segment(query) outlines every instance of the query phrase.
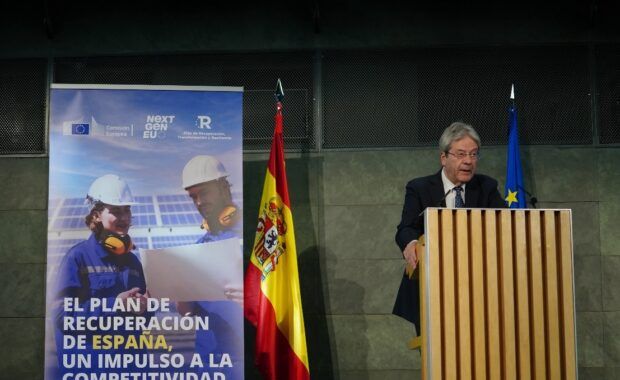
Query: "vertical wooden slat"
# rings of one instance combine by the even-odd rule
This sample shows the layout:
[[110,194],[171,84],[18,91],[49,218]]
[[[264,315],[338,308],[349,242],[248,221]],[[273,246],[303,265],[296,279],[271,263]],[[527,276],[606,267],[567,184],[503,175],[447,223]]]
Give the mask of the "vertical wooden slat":
[[542,380],[546,379],[546,367],[545,354],[546,350],[545,331],[545,318],[543,268],[542,246],[541,235],[541,211],[530,210],[529,215],[530,234],[528,243],[530,254],[530,271],[531,275],[530,280],[531,301],[530,320],[532,327],[532,335],[533,375],[533,380]]
[[488,371],[490,379],[498,379],[502,378],[501,365],[500,330],[499,318],[500,314],[499,297],[498,256],[497,221],[496,212],[492,210],[486,210],[484,214],[485,220],[485,249],[486,255],[485,260],[487,276],[485,286],[487,297],[486,312],[488,324],[487,327]]
[[471,379],[472,375],[471,340],[471,326],[470,273],[469,264],[470,258],[468,229],[467,210],[456,210],[456,226],[457,282],[458,304],[458,330],[459,334],[458,343],[458,349],[460,369],[460,379],[465,380]]
[[[442,329],[441,320],[441,309],[440,280],[441,276],[439,262],[439,215],[438,210],[428,210],[428,223],[426,233],[427,240],[426,242],[428,255],[424,261],[429,268],[429,275],[424,282],[428,284],[428,290],[429,302],[425,304],[430,310],[430,320],[425,323],[430,323],[430,327],[423,325],[422,330],[424,332],[422,342],[422,367],[425,372],[422,377],[423,379],[428,378],[425,374],[431,373],[433,379],[442,379],[442,374],[441,365],[442,361],[441,352],[441,333]],[[426,352],[429,345],[426,339],[430,339],[430,351]],[[426,319],[427,315],[423,312],[422,321]],[[427,302],[424,298],[420,302]]]
[[484,273],[484,246],[482,228],[482,210],[471,210],[471,218],[470,222],[471,230],[471,245],[472,263],[471,268],[473,290],[472,288],[473,322],[474,362],[474,378],[478,380],[483,380],[487,378],[486,365],[486,349],[485,334],[486,324],[485,320]]
[[456,324],[457,320],[454,275],[455,275],[454,254],[453,227],[453,219],[451,210],[441,210],[442,245],[441,250],[443,303],[442,306],[443,313],[442,324],[445,327],[442,335],[442,343],[444,351],[444,360],[442,369],[446,379],[456,379],[458,375]]
[[569,380],[576,379],[575,336],[574,304],[573,283],[572,241],[571,232],[571,223],[570,212],[566,210],[560,212],[560,224],[559,228],[560,248],[560,256],[562,292],[562,309],[563,322],[562,335],[564,340],[563,359],[565,366],[565,374],[564,378]]
[[545,294],[547,309],[546,329],[548,336],[547,356],[548,374],[547,378],[552,380],[561,378],[559,321],[558,289],[557,272],[557,251],[555,231],[555,212],[550,210],[544,211],[544,227],[545,235],[544,258],[546,287]]
[[441,324],[441,272],[439,250],[439,213],[434,209],[429,225],[430,229],[437,238],[433,243],[434,249],[434,254],[430,269],[430,281],[431,291],[430,295],[433,305],[431,309],[431,321],[432,319],[431,334],[435,343],[431,348],[431,352],[433,359],[433,365],[432,367],[434,379],[442,379],[442,375],[441,364],[443,360],[441,356],[441,332],[444,328]]
[[529,286],[528,275],[527,238],[525,216],[525,211],[521,210],[513,211],[515,222],[513,227],[515,252],[514,253],[515,261],[516,279],[515,286],[517,297],[517,320],[519,371],[519,377],[522,379],[531,379],[530,337],[529,310]]
[[511,214],[509,210],[502,210],[500,213],[500,238],[501,242],[500,251],[501,269],[500,274],[501,288],[502,345],[504,355],[503,359],[504,379],[516,379],[517,373],[517,362],[515,340],[514,282],[512,254]]
[[[429,355],[428,349],[429,339],[433,338],[428,336],[428,320],[427,313],[429,305],[427,303],[427,293],[430,289],[426,286],[428,277],[425,269],[429,258],[425,251],[422,255],[418,250],[418,263],[419,289],[420,329],[419,334],[421,338],[421,352],[422,366],[421,371],[422,379],[432,379],[432,376],[429,377],[430,372],[430,368],[428,365]],[[420,244],[421,240],[425,240],[426,247],[428,248],[430,242],[427,240],[428,232],[427,230],[427,235],[422,239],[418,240],[418,244]]]

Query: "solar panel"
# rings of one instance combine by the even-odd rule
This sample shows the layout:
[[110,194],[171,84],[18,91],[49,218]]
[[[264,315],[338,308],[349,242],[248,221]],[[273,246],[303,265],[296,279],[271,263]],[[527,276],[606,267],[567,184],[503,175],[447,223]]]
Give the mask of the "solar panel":
[[[81,229],[85,227],[84,218],[89,213],[91,206],[84,203],[84,198],[66,198],[61,207],[56,214],[56,219],[51,222],[51,229],[55,230],[76,229]],[[133,199],[140,204],[132,206],[132,225],[139,227],[150,227],[157,226],[156,210],[154,205],[152,196],[138,196]],[[55,200],[49,204],[59,206],[61,200]],[[55,212],[50,205],[50,218]]]
[[85,198],[68,198],[67,200],[66,198],[63,205],[66,206],[78,206],[85,205]]
[[132,237],[132,241],[136,247],[136,249],[138,248],[142,248],[144,249],[149,248],[148,239],[147,237]]
[[140,204],[131,207],[132,215],[132,225],[138,227],[152,227],[157,226],[156,212],[152,196],[135,196],[133,200]]
[[157,196],[157,198],[158,202],[162,203],[177,202],[190,202],[191,204],[191,200],[187,195],[183,194],[176,194],[172,195],[161,195]]
[[152,196],[135,196],[134,199],[135,202],[142,204],[148,203],[152,204],[153,203]]
[[150,215],[134,215],[132,218],[132,226],[143,227],[156,226],[157,224],[156,218],[154,214]]
[[178,246],[183,245],[194,244],[202,235],[182,235],[180,236],[161,236],[153,237],[152,240],[153,248],[164,248]]
[[138,214],[155,213],[154,205],[153,204],[150,204],[146,205],[135,205],[131,207],[132,214]]
[[197,212],[193,204],[189,203],[174,203],[166,204],[168,203],[163,203],[161,204],[160,205],[160,211],[163,213],[187,212],[192,212],[196,213]]
[[79,217],[72,217],[58,218],[53,222],[52,227],[53,230],[62,230],[81,229],[86,228],[84,216]]
[[198,225],[202,223],[202,218],[198,212],[197,212],[192,200],[186,194],[173,194],[171,195],[161,195],[157,196],[160,213],[163,226],[175,226]]
[[59,217],[68,216],[75,216],[83,218],[87,215],[88,215],[89,211],[90,211],[88,206],[71,207],[63,206],[60,210],[58,214]]
[[[90,212],[90,206],[84,203],[84,198],[67,198],[65,199],[56,199],[50,200],[49,210],[48,214],[50,218],[51,229],[55,230],[74,229],[81,229],[86,227],[84,220],[85,216]],[[55,216],[54,220],[51,219]]]
[[162,224],[166,226],[166,225],[170,226],[193,225],[200,225],[202,222],[202,217],[197,213],[195,212],[190,214],[189,213],[185,214],[162,214]]

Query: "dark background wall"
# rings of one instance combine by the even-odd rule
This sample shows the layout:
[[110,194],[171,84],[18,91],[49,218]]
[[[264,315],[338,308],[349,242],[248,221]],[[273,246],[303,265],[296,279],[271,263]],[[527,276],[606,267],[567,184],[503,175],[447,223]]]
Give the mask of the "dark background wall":
[[[620,373],[620,259],[618,228],[620,208],[613,199],[620,184],[620,77],[620,36],[613,26],[619,12],[607,1],[498,4],[487,2],[460,4],[449,0],[403,7],[396,2],[309,1],[294,5],[179,4],[155,5],[144,2],[27,1],[3,6],[0,16],[0,151],[0,280],[0,379],[42,379],[48,169],[46,127],[48,83],[82,83],[217,85],[244,86],[244,169],[245,239],[251,242],[266,162],[274,109],[272,94],[278,76],[285,85],[285,143],[288,148],[287,163],[298,243],[302,289],[312,374],[316,379],[395,379],[419,377],[420,355],[405,349],[411,326],[390,314],[403,263],[393,239],[407,180],[439,169],[436,139],[449,122],[459,119],[472,123],[481,133],[484,147],[479,171],[495,176],[504,187],[509,84],[516,84],[526,188],[540,199],[539,207],[573,209],[579,378],[616,379]],[[257,377],[248,359],[247,378]],[[249,359],[253,339],[247,339]]]

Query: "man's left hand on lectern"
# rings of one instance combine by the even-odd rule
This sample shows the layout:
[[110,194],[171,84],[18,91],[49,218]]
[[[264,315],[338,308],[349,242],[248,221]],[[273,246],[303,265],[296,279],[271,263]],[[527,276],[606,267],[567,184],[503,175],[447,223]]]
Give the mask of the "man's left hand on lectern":
[[407,275],[410,279],[417,276],[417,268],[420,258],[424,251],[425,244],[424,235],[421,235],[418,239],[413,241],[408,244],[403,252],[403,255],[407,263],[406,269],[405,270]]

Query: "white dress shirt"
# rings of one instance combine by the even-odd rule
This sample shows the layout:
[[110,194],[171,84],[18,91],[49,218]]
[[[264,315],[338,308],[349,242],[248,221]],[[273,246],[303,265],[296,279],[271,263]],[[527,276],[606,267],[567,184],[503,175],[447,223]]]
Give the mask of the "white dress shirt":
[[[449,180],[445,174],[445,169],[442,169],[441,174],[444,192],[444,194],[447,194],[445,198],[446,208],[455,208],[455,200],[456,192],[453,190],[456,186]],[[460,185],[462,189],[461,196],[465,203],[465,196],[466,184],[464,183]]]

